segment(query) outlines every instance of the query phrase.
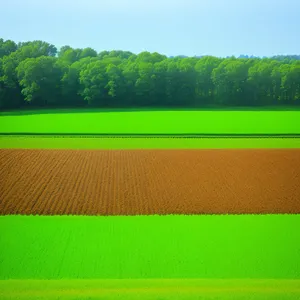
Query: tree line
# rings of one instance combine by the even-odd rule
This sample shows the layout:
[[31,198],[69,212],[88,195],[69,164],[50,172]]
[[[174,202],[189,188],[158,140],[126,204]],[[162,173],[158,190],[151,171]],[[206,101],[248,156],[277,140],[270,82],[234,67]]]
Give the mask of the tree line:
[[285,56],[281,55],[267,58],[250,57],[246,56],[221,58],[212,56],[192,57],[179,56],[175,57],[167,57],[156,52],[152,53],[144,52],[137,54],[127,51],[104,51],[97,53],[93,48],[75,49],[69,46],[63,46],[58,51],[55,46],[43,41],[37,41],[25,42],[17,44],[13,41],[0,39],[0,109],[9,109],[27,107],[131,107],[191,107],[214,106],[263,106],[300,105],[300,57],[296,55]]

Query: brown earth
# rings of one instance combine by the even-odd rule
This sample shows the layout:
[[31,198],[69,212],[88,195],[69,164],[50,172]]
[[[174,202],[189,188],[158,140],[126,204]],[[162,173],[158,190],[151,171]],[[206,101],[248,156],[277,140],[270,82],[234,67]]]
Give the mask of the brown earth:
[[0,154],[0,214],[50,214],[115,215],[156,214],[184,214],[265,213],[300,213],[300,149],[282,150],[278,149],[236,150],[85,150],[31,150],[1,149]]

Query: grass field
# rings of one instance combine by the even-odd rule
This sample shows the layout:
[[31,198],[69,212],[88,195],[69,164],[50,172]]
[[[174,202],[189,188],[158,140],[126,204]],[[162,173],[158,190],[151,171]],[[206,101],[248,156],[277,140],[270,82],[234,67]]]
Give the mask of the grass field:
[[83,112],[52,114],[5,115],[0,115],[0,133],[54,133],[58,134],[67,133],[86,133],[127,134],[214,134],[300,134],[300,111],[141,111],[117,112],[113,111],[111,112]]
[[300,139],[296,138],[107,138],[103,137],[99,138],[86,137],[88,138],[60,137],[43,137],[9,136],[0,136],[0,148],[37,149],[200,149],[198,148],[205,149],[244,148],[300,148]]
[[127,216],[105,217],[73,216],[40,217],[36,216],[0,216],[0,279],[106,279],[171,278],[236,279],[240,278],[257,279],[300,279],[300,215],[233,215],[211,216],[200,215],[184,216],[171,215],[167,216]]
[[77,300],[99,299],[104,300],[131,300],[140,299],[151,300],[155,299],[178,300],[212,299],[217,300],[292,300],[298,300],[300,296],[300,280],[269,280],[263,279],[259,280],[245,279],[224,280],[200,279],[145,279],[101,280],[96,280],[0,280],[0,300],[14,299],[25,300],[56,300],[60,299]]
[[98,299],[113,300],[146,299],[182,300],[203,299],[226,300],[296,300],[300,298],[300,215],[250,215],[236,216],[232,215],[214,216],[168,216],[108,217],[68,216],[43,217],[35,216],[8,216],[0,217],[0,300],[42,300],[66,299],[79,300]]

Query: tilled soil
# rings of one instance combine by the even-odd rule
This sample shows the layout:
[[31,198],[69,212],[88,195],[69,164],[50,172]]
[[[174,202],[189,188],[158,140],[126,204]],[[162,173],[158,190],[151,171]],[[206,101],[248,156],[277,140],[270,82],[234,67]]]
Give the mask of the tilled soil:
[[31,150],[1,149],[0,154],[0,214],[30,214],[53,215],[67,214],[82,215],[125,215],[148,214],[206,214],[285,213],[300,213],[300,149],[270,149],[184,150]]

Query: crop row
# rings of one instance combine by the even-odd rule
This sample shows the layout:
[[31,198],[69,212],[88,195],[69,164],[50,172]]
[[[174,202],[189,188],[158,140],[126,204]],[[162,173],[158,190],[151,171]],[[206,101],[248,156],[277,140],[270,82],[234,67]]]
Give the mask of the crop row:
[[300,151],[296,149],[284,150],[154,150],[18,150],[1,149],[0,154],[0,214],[33,214],[56,215],[64,214],[87,215],[126,215],[149,214],[200,214],[247,213],[300,213]]

